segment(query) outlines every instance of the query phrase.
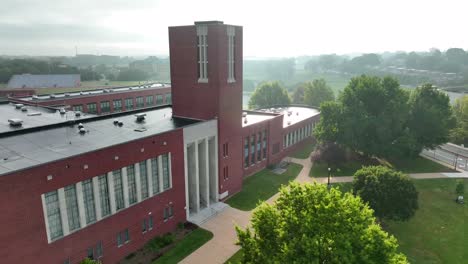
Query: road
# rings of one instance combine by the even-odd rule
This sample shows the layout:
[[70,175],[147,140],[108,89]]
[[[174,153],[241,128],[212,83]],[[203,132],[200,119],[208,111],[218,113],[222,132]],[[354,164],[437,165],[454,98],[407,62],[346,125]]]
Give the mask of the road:
[[462,170],[468,171],[468,149],[459,147],[455,145],[451,144],[444,144],[438,148],[431,150],[423,150],[422,153],[424,155],[440,161],[450,166],[455,167]]

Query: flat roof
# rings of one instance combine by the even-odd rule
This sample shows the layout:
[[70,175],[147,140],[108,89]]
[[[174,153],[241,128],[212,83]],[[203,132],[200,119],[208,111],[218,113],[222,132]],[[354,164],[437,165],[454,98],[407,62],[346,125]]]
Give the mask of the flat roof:
[[257,111],[267,113],[281,114],[284,115],[283,120],[283,128],[290,126],[307,119],[320,114],[319,110],[310,107],[300,106],[286,106],[282,107],[266,108],[257,110]]
[[113,88],[105,88],[93,90],[79,91],[60,93],[39,95],[24,97],[17,98],[17,99],[36,102],[39,101],[43,101],[56,100],[60,98],[65,98],[67,99],[72,98],[92,96],[100,94],[111,93],[126,92],[134,90],[156,89],[167,88],[172,87],[168,84],[160,83],[153,83],[155,84],[145,85],[133,86]]
[[[195,123],[200,121],[188,119],[172,118],[172,107],[167,106],[139,111],[135,111],[96,117],[87,120],[83,120],[84,127],[87,132],[83,134],[79,134],[78,121],[73,125],[64,123],[64,125],[47,129],[38,130],[27,133],[21,133],[1,138],[0,143],[0,175],[7,174],[19,170],[82,154],[115,145],[166,132]],[[135,114],[146,114],[144,122],[137,122]],[[124,122],[122,126],[114,125],[114,119]]]
[[[82,114],[78,117],[75,116],[75,112],[67,112],[64,114],[60,114],[59,111],[51,108],[39,107],[25,105],[26,111],[22,111],[21,108],[17,108],[16,105],[20,106],[23,104],[8,103],[10,104],[0,104],[0,136],[18,131],[26,130],[36,128],[72,121],[77,120],[85,120],[97,116],[90,114]],[[8,119],[21,119],[23,122],[21,126],[15,127],[10,125]]]
[[273,118],[278,115],[269,113],[262,112],[248,111],[244,111],[243,114],[242,123],[242,127],[246,127],[250,125],[256,124]]

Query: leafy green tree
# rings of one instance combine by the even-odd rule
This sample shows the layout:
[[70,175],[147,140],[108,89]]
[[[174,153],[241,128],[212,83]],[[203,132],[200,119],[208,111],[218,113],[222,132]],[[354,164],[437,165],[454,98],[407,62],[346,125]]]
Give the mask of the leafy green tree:
[[248,105],[250,109],[257,108],[261,108],[273,106],[278,105],[289,105],[291,102],[287,90],[278,82],[266,82],[261,84],[256,88],[249,101]]
[[453,108],[454,115],[456,119],[456,127],[451,131],[450,136],[451,142],[458,144],[463,144],[468,147],[468,95],[466,95],[457,99]]
[[304,84],[304,103],[310,106],[319,107],[322,102],[335,100],[333,91],[330,86],[329,87],[324,79],[317,79],[310,82]]
[[[455,126],[455,120],[453,117],[449,97],[444,93],[436,89],[430,84],[426,84],[415,89],[411,94],[409,101],[409,114],[407,124],[408,129],[406,137],[407,136],[411,137],[410,141],[413,143],[407,147],[410,154],[416,155],[420,153],[423,148],[433,148],[441,144],[446,143],[449,139],[450,130]],[[404,141],[404,145],[408,142]]]
[[311,162],[321,162],[325,163],[329,168],[333,163],[333,166],[337,167],[341,164],[346,161],[346,154],[344,149],[337,144],[333,142],[322,142],[317,145],[315,150],[311,156]]
[[239,243],[244,253],[242,263],[314,263],[318,264],[327,263],[408,263],[405,256],[398,252],[397,240],[383,230],[376,222],[371,209],[358,198],[349,193],[344,193],[334,188],[327,190],[326,185],[312,184],[301,184],[292,182],[289,186],[281,188],[278,200],[272,205],[264,203],[255,209],[252,219],[252,230],[248,228],[244,230],[236,226]]
[[407,103],[409,94],[400,88],[397,80],[389,77],[382,78],[363,75],[359,77],[352,78],[347,86],[340,95],[336,103],[326,103],[321,106],[321,119],[315,130],[315,135],[319,141],[328,141],[335,142],[352,150],[362,152],[370,156],[373,155],[386,157],[390,156],[396,152],[395,146],[402,147],[393,143],[402,136],[402,132],[406,124],[408,109]]
[[381,219],[404,221],[410,219],[418,208],[418,193],[413,183],[407,175],[393,170],[383,166],[369,166],[359,170],[354,174],[353,189],[354,194],[360,196],[374,210],[375,216]]
[[292,100],[294,104],[304,104],[304,84],[300,84],[294,91]]

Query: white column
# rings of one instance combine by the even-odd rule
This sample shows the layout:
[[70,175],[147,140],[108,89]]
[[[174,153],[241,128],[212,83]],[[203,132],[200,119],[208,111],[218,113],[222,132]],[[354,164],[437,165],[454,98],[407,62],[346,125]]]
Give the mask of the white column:
[[190,203],[189,196],[189,189],[188,170],[188,159],[187,150],[188,146],[186,143],[184,146],[184,168],[185,186],[185,202],[186,218],[188,218],[190,214],[189,208],[190,206],[189,201]]
[[114,181],[113,172],[109,172],[107,173],[108,187],[109,195],[110,207],[111,215],[115,213],[116,211],[116,203],[114,185]]
[[45,194],[41,194],[41,199],[43,208],[43,212],[44,216],[46,231],[48,244],[49,243],[51,242],[50,233],[48,218],[47,207],[45,200]]
[[162,155],[159,155],[158,158],[158,163],[157,161],[158,166],[158,170],[159,186],[159,193],[162,193],[164,191],[163,186],[163,177],[162,160]]
[[208,208],[210,205],[210,185],[209,172],[210,174],[209,167],[209,149],[208,138],[205,138],[203,141],[205,152],[205,156],[204,158],[205,162],[204,167],[205,165],[205,176],[206,186],[204,195]]
[[140,176],[140,165],[139,163],[135,163],[135,182],[136,186],[137,202],[140,202],[141,200],[141,185]]
[[76,182],[76,189],[78,206],[80,218],[80,224],[81,228],[85,227],[87,225],[86,220],[85,210],[84,203],[83,191],[82,186],[82,182],[78,182],[77,184]]
[[194,143],[195,153],[194,151],[195,159],[195,188],[196,186],[195,195],[195,201],[196,199],[195,208],[196,212],[198,213],[200,209],[200,195],[199,168],[198,146],[198,142],[196,140]]
[[124,167],[122,169],[122,180],[123,186],[124,202],[124,206],[126,209],[129,205],[129,197],[128,184],[127,169],[128,168]]
[[101,220],[102,218],[101,201],[99,189],[99,182],[98,177],[93,177],[92,179],[94,198],[95,203],[96,217],[97,221]]
[[59,190],[58,188],[58,197],[60,212],[61,216],[62,226],[63,236],[65,236],[69,234],[69,228],[67,212],[65,197],[64,188],[60,188]]
[[147,159],[149,160],[146,160],[147,169],[148,183],[148,187],[149,197],[151,197],[153,196],[153,192],[152,175],[152,166],[151,159]]

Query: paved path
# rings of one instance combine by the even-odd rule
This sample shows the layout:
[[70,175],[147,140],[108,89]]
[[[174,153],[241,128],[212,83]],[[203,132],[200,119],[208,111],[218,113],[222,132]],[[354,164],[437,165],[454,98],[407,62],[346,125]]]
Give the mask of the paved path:
[[[196,264],[200,263],[207,264],[220,264],[224,263],[241,248],[235,244],[237,237],[234,227],[236,225],[245,228],[250,222],[252,211],[242,211],[228,206],[225,210],[201,225],[201,227],[210,231],[214,234],[213,238],[179,263],[190,264]],[[313,178],[309,177],[309,172],[312,166],[310,159],[300,159],[290,158],[290,162],[301,164],[303,168],[295,180],[302,183],[307,182],[315,182],[327,184],[327,177]],[[468,179],[468,172],[462,173],[426,173],[410,174],[410,177],[417,179],[425,179],[463,177]],[[345,176],[343,177],[331,177],[331,183],[346,182],[352,182],[353,176]],[[265,202],[272,203],[279,197],[279,192]]]

